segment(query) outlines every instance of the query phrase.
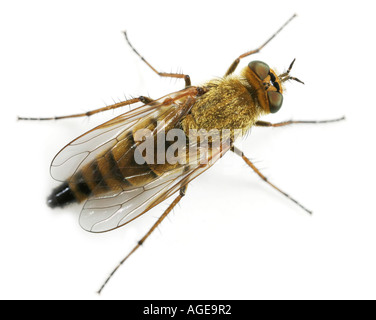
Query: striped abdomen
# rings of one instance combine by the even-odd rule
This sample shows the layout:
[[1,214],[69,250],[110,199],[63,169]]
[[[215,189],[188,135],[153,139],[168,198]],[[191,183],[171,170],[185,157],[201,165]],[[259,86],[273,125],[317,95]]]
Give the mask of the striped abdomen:
[[[141,186],[153,180],[167,170],[170,170],[179,165],[161,164],[162,165],[154,164],[148,165],[146,162],[141,165],[136,163],[135,158],[135,152],[138,152],[137,145],[134,140],[134,132],[139,128],[147,128],[152,131],[156,125],[156,121],[148,119],[141,123],[131,131],[125,132],[117,138],[117,143],[111,148],[105,151],[77,172],[68,180],[55,189],[48,198],[47,202],[50,207],[62,207],[71,203],[86,201],[90,196],[99,196],[104,194]],[[165,152],[169,145],[167,142],[164,150],[158,150],[158,152]],[[155,151],[155,158],[157,156]]]

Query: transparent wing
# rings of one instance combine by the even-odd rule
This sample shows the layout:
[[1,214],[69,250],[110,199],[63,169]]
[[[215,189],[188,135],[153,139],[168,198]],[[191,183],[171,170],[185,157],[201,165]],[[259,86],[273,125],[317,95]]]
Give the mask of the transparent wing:
[[183,186],[187,184],[209,168],[230,149],[230,143],[224,143],[214,148],[198,148],[197,153],[190,154],[188,163],[179,167],[175,170],[166,172],[151,182],[141,187],[124,190],[115,194],[94,197],[87,200],[80,214],[80,225],[86,230],[92,232],[104,232],[112,230],[125,225],[140,216],[178,191]]
[[78,137],[67,145],[56,155],[51,164],[50,171],[51,175],[55,180],[62,181],[68,181],[77,172],[101,154],[114,147],[118,142],[120,137],[124,136],[127,131],[142,125],[143,121],[146,119],[164,120],[165,125],[172,125],[180,121],[183,116],[188,113],[196,98],[197,94],[197,87],[190,87],[163,97],[150,103],[125,113],[93,129]]

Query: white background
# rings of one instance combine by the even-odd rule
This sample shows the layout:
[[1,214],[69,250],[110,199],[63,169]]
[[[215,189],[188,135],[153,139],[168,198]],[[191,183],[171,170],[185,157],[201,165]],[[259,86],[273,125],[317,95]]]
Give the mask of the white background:
[[[376,239],[374,123],[376,112],[375,92],[374,31],[376,26],[372,1],[197,1],[23,1],[3,2],[0,6],[0,88],[2,152],[1,167],[0,298],[101,299],[322,299],[376,298]],[[65,143],[115,114],[99,115],[90,118],[52,122],[16,122],[16,116],[55,116],[91,110],[131,96],[146,95],[156,98],[183,87],[183,81],[161,79],[139,60],[127,45],[121,32],[126,29],[133,44],[157,69],[168,72],[182,71],[189,74],[194,84],[222,75],[237,56],[258,46],[283,24],[294,12],[299,16],[258,55],[241,62],[243,68],[252,59],[262,60],[283,72],[294,58],[298,59],[291,73],[307,84],[289,82],[281,112],[262,120],[274,122],[289,119],[327,119],[346,115],[346,122],[329,125],[293,126],[286,128],[255,128],[241,147],[270,180],[315,212],[310,216],[265,184],[240,159],[231,154],[190,185],[187,196],[137,253],[121,268],[100,297],[95,294],[101,283],[116,264],[148,229],[168,204],[163,204],[128,226],[106,234],[95,235],[83,231],[77,223],[80,207],[74,206],[61,210],[50,210],[45,204],[46,197],[56,184],[49,175],[49,162]]]

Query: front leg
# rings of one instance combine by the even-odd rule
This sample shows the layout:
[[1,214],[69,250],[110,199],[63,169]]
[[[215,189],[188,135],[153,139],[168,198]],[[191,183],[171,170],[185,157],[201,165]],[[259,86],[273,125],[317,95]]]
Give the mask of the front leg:
[[276,37],[276,36],[290,21],[296,17],[296,14],[294,14],[289,20],[284,23],[282,27],[281,27],[266,41],[260,46],[257,48],[253,50],[247,51],[249,52],[244,53],[234,60],[235,61],[231,64],[226,73],[225,76],[227,76],[231,74],[235,71],[237,67],[240,62],[240,60],[253,54],[260,52],[260,50],[266,46],[272,39]]
[[316,124],[329,123],[341,121],[346,119],[344,115],[343,117],[335,119],[325,120],[318,120],[320,121],[315,120],[311,120],[307,121],[303,120],[299,120],[293,121],[295,120],[290,120],[273,124],[273,123],[262,121],[257,121],[255,124],[255,126],[264,127],[279,127],[294,124]]

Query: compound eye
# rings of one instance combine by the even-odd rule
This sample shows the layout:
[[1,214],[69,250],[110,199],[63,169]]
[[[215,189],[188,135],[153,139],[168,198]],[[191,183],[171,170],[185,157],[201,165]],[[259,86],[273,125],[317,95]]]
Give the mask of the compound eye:
[[269,103],[269,108],[271,113],[276,113],[281,108],[283,101],[283,95],[280,93],[276,91],[269,91],[267,92]]
[[270,70],[269,66],[265,63],[261,61],[253,61],[248,64],[248,67],[258,76],[260,80],[264,80],[269,74]]

